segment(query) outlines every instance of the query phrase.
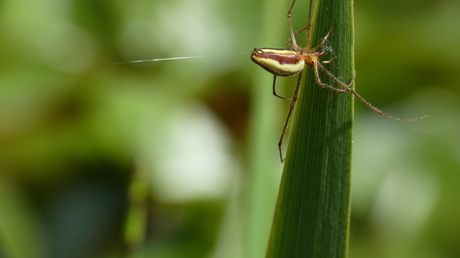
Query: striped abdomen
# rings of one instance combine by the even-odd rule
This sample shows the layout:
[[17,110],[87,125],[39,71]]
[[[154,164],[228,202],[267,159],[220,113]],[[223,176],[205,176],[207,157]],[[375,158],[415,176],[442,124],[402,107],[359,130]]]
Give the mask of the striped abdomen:
[[291,76],[300,72],[304,68],[305,62],[301,56],[301,54],[291,49],[285,49],[263,48],[255,48],[252,53],[251,58],[255,63],[259,65],[266,70],[271,73],[278,76]]

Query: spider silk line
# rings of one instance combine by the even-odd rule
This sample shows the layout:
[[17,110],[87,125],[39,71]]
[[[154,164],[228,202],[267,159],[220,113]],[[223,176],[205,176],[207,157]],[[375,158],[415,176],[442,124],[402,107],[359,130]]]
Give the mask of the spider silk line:
[[[223,57],[234,56],[229,54],[224,54],[226,55],[203,55],[189,56],[173,57],[159,58],[147,59],[143,59],[128,61],[113,62],[112,64],[114,65],[119,64],[130,64],[155,62],[164,61],[172,61],[190,59],[206,58]],[[236,53],[239,55],[245,55],[249,53],[248,51],[244,51],[246,52],[242,52]]]

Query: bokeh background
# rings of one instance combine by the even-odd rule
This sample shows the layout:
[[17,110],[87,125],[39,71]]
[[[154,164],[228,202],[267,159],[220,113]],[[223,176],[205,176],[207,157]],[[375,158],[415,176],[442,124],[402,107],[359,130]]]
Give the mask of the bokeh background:
[[[283,47],[288,35],[286,16],[290,1],[154,0],[109,1],[75,0],[54,0],[30,1],[2,0],[0,6],[0,257],[16,258],[25,257],[262,257],[265,250],[282,166],[278,160],[277,142],[288,104],[271,95],[272,76],[249,61],[250,51],[255,47]],[[357,101],[355,118],[350,247],[350,257],[460,257],[460,135],[460,50],[460,2],[453,0],[430,1],[426,0],[357,1],[355,5],[357,91],[374,105],[395,116],[411,118],[429,114],[430,118],[417,122],[399,122],[379,116]],[[301,1],[293,15],[297,29],[305,25],[307,3]],[[131,60],[174,57],[201,56],[193,59],[142,63],[123,63]],[[278,88],[288,96],[293,90],[293,79],[281,79]]]

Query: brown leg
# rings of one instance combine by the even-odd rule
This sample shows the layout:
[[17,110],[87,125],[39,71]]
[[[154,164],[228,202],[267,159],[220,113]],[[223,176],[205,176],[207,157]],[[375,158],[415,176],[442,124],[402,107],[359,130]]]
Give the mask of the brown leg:
[[299,73],[299,75],[293,97],[291,101],[290,108],[283,128],[282,133],[280,137],[278,145],[279,149],[280,159],[283,164],[284,161],[282,151],[282,145],[285,133],[287,129],[291,115],[293,111],[297,100],[298,94],[302,80],[303,70]]
[[279,96],[276,92],[275,86],[276,82],[276,75],[274,75],[274,79],[272,89],[273,87],[273,95],[284,100],[286,100],[291,101],[292,99],[285,98],[281,96]]

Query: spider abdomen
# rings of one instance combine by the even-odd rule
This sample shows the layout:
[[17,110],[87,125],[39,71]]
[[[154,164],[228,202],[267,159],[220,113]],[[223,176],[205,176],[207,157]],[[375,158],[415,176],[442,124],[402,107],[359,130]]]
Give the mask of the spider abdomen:
[[305,62],[300,53],[292,49],[286,49],[264,48],[255,48],[252,52],[251,59],[257,64],[269,72],[275,75],[280,76],[291,76],[301,72],[305,65]]

